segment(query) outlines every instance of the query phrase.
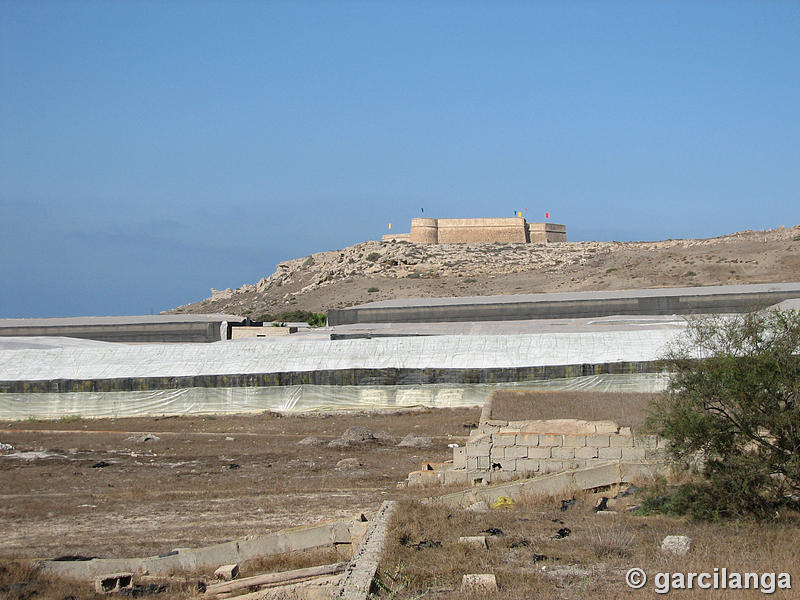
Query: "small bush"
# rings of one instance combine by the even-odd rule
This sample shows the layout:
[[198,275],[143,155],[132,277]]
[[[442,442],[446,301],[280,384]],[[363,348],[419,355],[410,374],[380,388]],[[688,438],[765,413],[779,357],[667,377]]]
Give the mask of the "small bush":
[[308,257],[304,263],[303,262],[303,267],[307,267],[311,266],[315,264],[313,257]]
[[381,256],[381,254],[377,252],[370,252],[365,258],[366,260],[370,262],[374,262],[378,260]]
[[696,272],[690,270],[685,273],[684,276],[689,277],[693,277],[697,275]]
[[649,424],[656,432],[670,441],[669,451],[676,463],[699,468],[702,481],[686,484],[652,504],[651,508],[683,514],[706,520],[752,515],[763,519],[772,518],[780,506],[798,506],[790,499],[800,493],[800,311],[770,310],[726,317],[710,317],[691,321],[683,337],[667,354],[666,363],[672,374],[667,392],[654,405]]
[[367,290],[369,294],[370,293],[374,293],[379,291],[379,288],[375,287],[371,287]]

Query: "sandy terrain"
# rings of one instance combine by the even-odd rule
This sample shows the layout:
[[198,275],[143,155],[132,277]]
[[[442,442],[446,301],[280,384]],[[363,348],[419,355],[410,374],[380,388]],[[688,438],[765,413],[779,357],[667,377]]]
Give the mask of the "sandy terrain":
[[[0,453],[0,538],[0,557],[53,557],[71,555],[106,557],[143,556],[167,552],[177,547],[196,547],[236,539],[256,532],[262,533],[376,509],[383,500],[399,493],[395,486],[424,460],[443,460],[451,456],[447,443],[462,443],[470,431],[463,426],[478,421],[478,409],[280,417],[272,413],[237,416],[225,416],[0,422],[0,442],[12,445],[16,451]],[[362,426],[401,438],[411,432],[434,437],[431,448],[409,448],[372,442],[345,448],[300,445],[296,442],[312,435],[327,442],[339,437],[349,426]],[[143,431],[157,435],[161,440],[141,442],[128,439]],[[355,457],[362,466],[337,469],[338,460]],[[108,466],[94,467],[103,460]]]

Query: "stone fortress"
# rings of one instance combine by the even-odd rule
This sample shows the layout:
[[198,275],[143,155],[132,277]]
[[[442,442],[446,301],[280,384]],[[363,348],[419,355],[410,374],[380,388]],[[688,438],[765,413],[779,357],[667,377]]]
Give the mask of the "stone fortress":
[[432,218],[412,218],[410,233],[390,234],[382,236],[382,241],[406,241],[414,243],[439,244],[474,243],[487,242],[541,243],[548,242],[567,242],[566,225],[545,222],[535,223],[528,223],[524,217],[502,218],[442,219]]

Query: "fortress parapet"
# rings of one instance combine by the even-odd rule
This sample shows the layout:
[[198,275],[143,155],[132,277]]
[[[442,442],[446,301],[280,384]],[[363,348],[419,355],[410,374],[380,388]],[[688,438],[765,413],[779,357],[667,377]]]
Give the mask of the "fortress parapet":
[[409,241],[415,243],[436,244],[509,242],[518,243],[567,242],[566,225],[551,223],[528,223],[521,217],[503,218],[444,219],[426,218],[412,218],[410,234],[391,234],[383,236],[383,241]]

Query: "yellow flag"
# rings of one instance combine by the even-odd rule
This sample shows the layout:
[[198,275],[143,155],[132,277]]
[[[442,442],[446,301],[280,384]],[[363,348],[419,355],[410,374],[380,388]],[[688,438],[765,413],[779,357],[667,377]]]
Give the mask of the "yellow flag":
[[392,227],[392,223],[389,223],[388,225],[388,229],[391,229]]

